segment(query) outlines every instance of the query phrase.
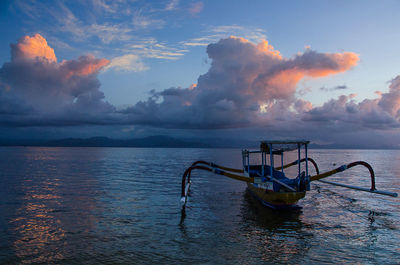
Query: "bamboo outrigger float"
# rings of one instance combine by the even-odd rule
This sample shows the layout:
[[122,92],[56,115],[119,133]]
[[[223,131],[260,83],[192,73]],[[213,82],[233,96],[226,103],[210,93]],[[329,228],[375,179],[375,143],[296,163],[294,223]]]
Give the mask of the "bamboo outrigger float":
[[[310,190],[310,183],[313,181],[318,181],[329,184],[367,192],[390,196],[397,197],[397,193],[385,191],[377,190],[375,186],[375,175],[371,166],[367,163],[363,161],[358,161],[343,165],[327,172],[320,173],[316,162],[312,159],[308,157],[308,147],[309,141],[300,140],[298,141],[261,141],[260,150],[242,150],[243,169],[235,169],[221,166],[204,161],[195,161],[184,173],[182,179],[181,201],[185,206],[187,202],[190,186],[191,171],[195,169],[205,170],[237,180],[247,182],[247,186],[250,193],[264,205],[274,209],[291,208],[299,208],[296,202],[305,197],[306,192]],[[369,170],[371,182],[371,188],[365,188],[327,181],[322,179],[343,171],[358,165],[366,167]],[[298,159],[290,164],[283,165],[283,156],[284,152],[296,150],[297,148]],[[287,178],[284,172],[284,169],[298,164],[298,173],[296,178]],[[261,163],[251,164],[250,156],[256,154],[261,155]],[[316,174],[312,176],[309,175],[309,161],[314,167]],[[280,166],[276,167],[274,161],[275,156],[280,156]],[[304,153],[305,157],[301,159],[301,149],[304,148]],[[302,162],[304,164],[302,172]]]

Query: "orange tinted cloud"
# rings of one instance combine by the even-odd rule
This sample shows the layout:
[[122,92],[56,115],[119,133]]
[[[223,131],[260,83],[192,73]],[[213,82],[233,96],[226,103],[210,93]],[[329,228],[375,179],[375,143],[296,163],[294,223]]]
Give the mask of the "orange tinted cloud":
[[342,53],[330,53],[332,54],[325,53],[324,55],[328,58],[329,58],[334,62],[336,63],[336,67],[330,68],[322,66],[320,68],[316,68],[305,71],[305,75],[308,75],[312,77],[323,77],[331,74],[335,74],[346,71],[353,67],[358,63],[359,59],[359,55],[355,53],[351,52],[346,52]]
[[269,44],[267,40],[264,40],[258,44],[257,47],[259,50],[267,54],[267,55],[271,55],[280,59],[282,59],[282,57],[279,51],[274,49],[274,47],[273,46]]
[[281,57],[278,51],[274,51],[267,42],[264,46],[267,54],[275,56],[274,58],[280,60],[273,66],[271,71],[261,74],[258,78],[255,83],[258,91],[263,91],[264,95],[269,95],[275,98],[285,98],[290,95],[293,95],[300,80],[306,77],[317,78],[340,73],[348,70],[355,66],[359,59],[358,54],[350,52],[340,53],[318,53],[309,49],[305,53],[297,55],[294,59],[285,59]]
[[110,63],[110,61],[104,58],[100,59],[95,58],[93,55],[82,56],[77,59],[79,60],[65,60],[60,63],[57,63],[57,59],[53,49],[48,44],[45,38],[38,34],[33,35],[35,36],[25,36],[20,39],[17,44],[12,44],[12,60],[17,61],[33,59],[47,60],[49,62],[56,63],[53,68],[59,70],[60,74],[68,78],[72,76],[87,76],[96,73],[101,69]]
[[275,98],[284,98],[288,95],[295,93],[297,83],[304,77],[304,71],[300,71],[297,69],[289,69],[278,72],[269,78],[264,85],[264,91],[272,97]]
[[72,76],[87,76],[96,73],[101,69],[110,63],[110,61],[104,58],[100,59],[95,58],[93,55],[89,55],[85,56],[81,56],[78,60],[74,60],[64,61],[60,64],[62,69],[65,71],[65,75],[68,79]]
[[11,44],[12,50],[12,59],[15,60],[33,59],[38,58],[46,58],[50,62],[57,62],[57,59],[55,55],[54,51],[47,43],[46,39],[39,34],[35,34],[35,35],[31,37],[29,36],[25,36],[20,39],[17,44]]

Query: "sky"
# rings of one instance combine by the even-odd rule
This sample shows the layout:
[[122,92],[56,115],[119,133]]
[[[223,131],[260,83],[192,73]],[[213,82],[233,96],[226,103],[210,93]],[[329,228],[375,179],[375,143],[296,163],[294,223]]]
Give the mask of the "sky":
[[134,138],[152,135],[166,135],[183,138],[268,139],[307,139],[319,144],[352,144],[368,147],[385,147],[400,148],[400,33],[397,28],[400,23],[400,1],[194,1],[172,0],[160,1],[98,0],[76,1],[6,1],[0,1],[0,138],[49,138],[106,136],[113,138]]

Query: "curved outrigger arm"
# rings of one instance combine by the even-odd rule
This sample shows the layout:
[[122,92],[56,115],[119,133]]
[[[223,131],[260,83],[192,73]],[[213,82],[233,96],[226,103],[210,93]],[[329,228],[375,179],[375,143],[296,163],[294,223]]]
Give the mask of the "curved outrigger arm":
[[[312,163],[316,171],[316,175],[310,177],[310,181],[315,181],[317,180],[324,183],[362,191],[364,191],[384,195],[395,197],[398,197],[397,193],[389,192],[387,191],[377,190],[375,184],[375,174],[373,168],[367,163],[363,161],[358,161],[343,165],[335,169],[320,174],[318,166],[316,162],[312,158],[306,159]],[[361,165],[366,167],[369,171],[371,179],[371,189],[349,185],[323,180],[321,179],[328,177],[332,175],[353,167],[359,165]],[[282,167],[277,167],[276,170],[284,169],[298,164],[299,160],[294,161],[294,162],[287,164]],[[300,163],[304,162],[307,160],[304,158],[300,160]]]
[[[311,162],[313,165],[315,169],[317,175],[318,173],[319,175],[319,169],[317,163],[311,158],[304,158],[300,160],[300,163],[307,161]],[[297,165],[299,164],[299,160],[296,160],[291,163],[287,164],[282,167],[277,167],[274,169],[278,170],[285,169],[292,166]]]
[[203,164],[207,166],[209,166],[213,168],[218,168],[222,170],[233,172],[239,173],[243,173],[244,171],[241,169],[237,169],[233,168],[225,167],[212,163],[201,160],[195,162],[190,166],[193,167],[199,164]]
[[243,173],[243,170],[225,167],[221,166],[211,163],[204,161],[200,160],[193,163],[190,167],[186,169],[182,177],[181,201],[185,205],[186,203],[189,190],[191,182],[190,179],[191,175],[191,171],[195,169],[200,169],[212,172],[216,174],[226,176],[233,179],[246,182],[253,183],[255,178],[251,178],[231,173],[232,172],[239,173]]
[[[375,174],[373,168],[367,163],[363,161],[356,161],[345,165],[343,165],[337,168],[320,174],[317,173],[316,175],[310,177],[310,181],[319,181],[324,183],[348,188],[367,192],[396,197],[398,196],[397,193],[390,192],[386,191],[377,190],[375,184]],[[366,167],[369,171],[371,179],[371,188],[369,189],[355,186],[349,185],[323,180],[322,179],[343,171],[358,165],[361,165]]]

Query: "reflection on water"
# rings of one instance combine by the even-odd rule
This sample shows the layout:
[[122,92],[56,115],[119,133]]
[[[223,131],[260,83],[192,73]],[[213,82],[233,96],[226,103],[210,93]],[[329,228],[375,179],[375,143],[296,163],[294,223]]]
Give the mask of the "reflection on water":
[[[96,152],[79,154],[75,157],[58,149],[46,148],[16,148],[13,159],[19,159],[18,167],[2,167],[4,170],[2,176],[15,192],[9,192],[5,194],[5,211],[12,240],[11,244],[16,257],[9,259],[10,263],[13,259],[19,263],[56,263],[66,259],[65,255],[70,255],[74,248],[80,248],[80,246],[70,244],[74,234],[83,238],[92,230],[96,222],[96,218],[91,211],[97,209],[96,201],[92,196],[97,193],[95,175],[82,178],[80,171],[85,172],[91,170],[90,163],[81,163],[81,159],[92,161],[99,161],[98,150],[92,149]],[[18,202],[18,207],[12,208],[14,204]]]
[[[241,209],[242,225],[242,229],[246,236],[257,249],[256,253],[262,253],[261,258],[263,261],[274,262],[297,263],[299,262],[298,258],[305,256],[310,246],[309,242],[313,239],[313,234],[306,230],[307,225],[301,221],[300,216],[302,213],[300,209],[286,210],[277,211],[265,207],[247,191],[244,195],[244,200]],[[279,255],[271,255],[271,253],[279,253]],[[255,238],[257,242],[253,242]]]
[[55,206],[59,205],[60,197],[57,193],[57,179],[54,183],[48,182],[39,183],[34,185],[30,184],[23,184],[22,187],[25,195],[22,199],[22,206],[16,210],[16,218],[10,220],[10,223],[15,227],[15,231],[19,236],[13,244],[18,258],[25,263],[36,263],[53,262],[64,258],[63,253],[54,249],[50,249],[54,246],[57,246],[60,241],[65,238],[65,232],[61,226],[61,220],[53,214]]
[[[394,263],[400,259],[400,215],[399,198],[390,198],[348,190],[323,184],[312,185],[312,189],[300,203],[303,208],[295,211],[275,211],[265,208],[247,192],[245,184],[206,172],[193,172],[191,193],[187,207],[182,211],[179,202],[181,173],[195,160],[201,159],[232,167],[241,167],[240,150],[200,149],[79,148],[28,148],[0,147],[0,264],[49,263],[79,264],[88,263],[130,264],[134,263],[151,264],[194,264],[325,263]],[[400,151],[338,150],[310,150],[310,156],[317,161],[322,171],[332,169],[332,163],[342,164],[355,160],[368,160],[375,169],[377,177],[377,187],[399,193],[400,179]],[[368,172],[361,168],[355,168],[334,176],[333,181],[369,186]],[[290,162],[297,157],[289,155],[286,162]]]
[[243,224],[245,225],[250,223],[254,223],[262,228],[272,231],[280,232],[282,227],[286,227],[291,230],[299,230],[303,227],[303,223],[299,218],[301,214],[301,209],[283,210],[278,211],[265,207],[257,200],[256,200],[247,189],[243,197],[244,197],[243,204],[241,208],[241,216],[243,219]]

